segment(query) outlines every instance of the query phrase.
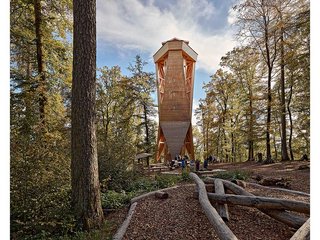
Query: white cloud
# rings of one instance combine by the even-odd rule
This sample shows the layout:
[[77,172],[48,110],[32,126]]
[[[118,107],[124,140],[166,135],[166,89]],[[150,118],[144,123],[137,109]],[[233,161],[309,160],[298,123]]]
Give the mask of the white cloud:
[[231,25],[235,23],[237,19],[236,16],[236,11],[231,8],[230,8],[228,12],[228,23]]
[[[203,25],[208,19],[213,20],[217,10],[216,10],[211,1],[203,0],[180,0],[161,8],[157,6],[155,1],[150,0],[146,0],[144,5],[141,1],[135,0],[111,0],[107,1],[103,0],[97,0],[97,24],[98,40],[108,46],[116,47],[121,51],[136,50],[143,51],[152,55],[161,47],[161,42],[168,40],[174,37],[181,39],[188,40],[190,45],[198,54],[197,68],[200,68],[211,74],[218,66],[221,57],[235,46],[235,42],[232,39],[232,32],[228,31],[218,34],[208,33]],[[165,4],[163,0],[156,3],[159,4]]]

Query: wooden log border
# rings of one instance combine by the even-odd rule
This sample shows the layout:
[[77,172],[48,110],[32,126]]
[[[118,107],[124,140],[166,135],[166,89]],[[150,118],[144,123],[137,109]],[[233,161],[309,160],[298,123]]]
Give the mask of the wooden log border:
[[[284,223],[289,226],[296,229],[300,228],[307,220],[305,217],[299,216],[290,212],[288,212],[284,210],[270,210],[262,208],[258,208],[260,211],[264,213],[278,221]],[[229,181],[221,179],[225,187],[226,188],[230,190],[235,194],[249,196],[256,196],[246,191],[241,187]],[[204,182],[209,183],[214,183],[215,178],[206,178]]]
[[243,184],[249,186],[253,187],[257,187],[267,189],[280,191],[289,193],[303,196],[310,197],[310,194],[300,191],[292,190],[283,188],[271,187],[258,184],[254,183],[246,182],[242,180],[235,180],[235,183],[240,186],[243,186]]
[[290,239],[291,240],[309,240],[310,238],[310,217],[296,232]]
[[138,203],[136,202],[131,205],[126,218],[125,220],[117,231],[115,235],[113,236],[113,240],[122,240],[129,225],[132,217],[134,213],[136,207]]
[[[160,189],[150,192],[140,195],[131,199],[130,204],[134,204],[133,203],[150,196],[155,195],[156,192],[162,191],[166,191],[178,188],[179,186],[177,185],[175,186],[162,189]],[[186,184],[184,185],[180,185],[183,186],[195,186],[195,184]]]
[[220,240],[236,240],[238,239],[230,229],[225,223],[216,210],[211,204],[208,198],[207,193],[204,182],[194,173],[190,172],[189,175],[195,182],[197,186],[199,194],[199,199],[198,197],[201,206],[205,214],[214,228]]
[[289,200],[285,199],[265,197],[253,196],[247,196],[230,194],[226,194],[208,193],[208,198],[220,204],[229,204],[245,206],[267,209],[274,209],[287,210],[304,213],[310,214],[310,204],[305,202]]

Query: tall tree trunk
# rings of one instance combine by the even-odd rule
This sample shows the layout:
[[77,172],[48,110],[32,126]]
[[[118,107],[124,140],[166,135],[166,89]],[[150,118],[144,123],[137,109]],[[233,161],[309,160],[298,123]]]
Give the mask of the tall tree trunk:
[[[148,122],[147,112],[147,108],[145,104],[143,104],[144,116],[145,133],[146,134],[145,139],[145,144],[146,146],[145,151],[149,153],[150,149],[149,131]],[[149,166],[149,157],[147,157],[147,166]]]
[[268,32],[266,16],[264,16],[265,26],[265,34],[264,32],[265,42],[266,57],[268,72],[268,77],[267,96],[267,114],[266,133],[266,159],[265,163],[272,163],[273,161],[271,155],[270,137],[271,117],[271,103],[272,99],[271,92],[272,69],[272,63],[270,54],[269,43],[269,32]]
[[275,154],[275,159],[277,162],[278,155],[276,143],[276,138],[274,133],[273,135],[273,139]]
[[250,88],[249,92],[250,96],[249,97],[249,111],[250,115],[249,130],[248,152],[248,161],[253,161],[254,159],[253,139],[253,115],[252,96],[252,92]]
[[271,74],[272,72],[270,68],[268,70],[268,94],[267,111],[267,117],[266,140],[266,151],[267,149],[266,163],[272,163],[273,161],[271,155],[270,137],[271,118]]
[[220,125],[219,123],[218,130],[218,134],[217,143],[216,156],[217,160],[220,159]]
[[46,86],[45,66],[43,56],[43,45],[42,36],[43,38],[41,27],[42,21],[41,4],[41,0],[34,0],[34,4],[35,24],[36,46],[37,52],[37,67],[39,78],[38,86],[39,100],[39,107],[40,119],[41,123],[45,124],[45,105],[47,101],[45,94],[46,90],[45,84]]
[[71,165],[72,201],[72,205],[78,225],[86,230],[102,227],[103,219],[103,214],[101,204],[98,171],[97,148],[95,117],[96,74],[96,0],[73,0],[74,22],[73,61],[72,98],[72,107],[71,154],[72,158]]
[[202,123],[203,129],[202,127],[203,142],[203,147],[204,155],[203,157],[207,156],[206,155],[206,142],[207,144],[206,137],[206,121],[204,111],[202,108]]
[[[281,48],[280,52],[281,56],[281,76],[280,80],[281,94],[281,128],[282,132],[281,143],[281,153],[282,161],[286,161],[290,160],[288,154],[287,148],[286,127],[286,113],[285,94],[285,84],[284,57],[284,31],[282,26],[281,28],[280,46]],[[282,20],[282,16],[280,12],[281,21]]]
[[209,129],[209,124],[207,121],[206,132],[206,158],[208,158],[209,154],[209,135],[208,137]]
[[290,81],[292,81],[290,86],[290,90],[287,106],[288,113],[289,115],[290,127],[289,144],[290,157],[293,162],[294,159],[293,151],[292,147],[292,143],[293,127],[293,123],[291,111],[290,106],[291,101],[293,92],[293,79]]

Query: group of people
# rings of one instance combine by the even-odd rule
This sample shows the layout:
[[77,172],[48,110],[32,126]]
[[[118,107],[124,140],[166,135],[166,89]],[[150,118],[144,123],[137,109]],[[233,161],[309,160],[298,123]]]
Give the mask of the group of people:
[[[184,170],[188,165],[188,160],[190,159],[186,155],[183,157],[179,155],[176,155],[175,159],[171,161],[170,167],[174,167],[179,166]],[[195,160],[191,159],[189,162],[189,166],[191,171],[200,171],[200,164],[201,164],[199,160]],[[216,160],[216,158],[215,157],[210,155],[209,157],[204,159],[203,165],[203,169],[207,170],[209,162],[215,162]]]

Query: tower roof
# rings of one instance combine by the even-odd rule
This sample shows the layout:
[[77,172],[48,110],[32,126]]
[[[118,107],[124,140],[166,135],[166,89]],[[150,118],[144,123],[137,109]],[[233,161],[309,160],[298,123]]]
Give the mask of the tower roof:
[[156,62],[160,60],[168,51],[177,50],[181,50],[192,59],[194,60],[192,61],[196,61],[197,57],[198,54],[189,46],[189,41],[176,38],[173,38],[162,43],[162,47],[154,54],[154,62]]
[[177,37],[172,38],[172,39],[162,42],[162,45],[164,45],[168,42],[179,41],[181,41],[187,44],[188,46],[189,42],[189,41],[184,40],[176,38]]

